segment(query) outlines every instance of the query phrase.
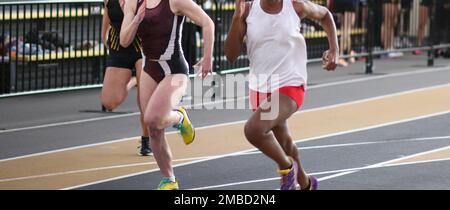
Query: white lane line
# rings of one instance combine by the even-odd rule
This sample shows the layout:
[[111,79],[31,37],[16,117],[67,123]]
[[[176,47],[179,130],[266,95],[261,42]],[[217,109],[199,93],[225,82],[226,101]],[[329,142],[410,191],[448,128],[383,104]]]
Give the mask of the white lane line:
[[[443,115],[449,114],[450,110],[446,111],[428,115],[401,120],[367,127],[363,128],[355,129],[324,135],[309,138],[294,142],[296,143],[324,139],[330,137],[336,136],[368,130],[374,129],[382,127],[414,121]],[[74,189],[96,184],[127,178],[143,174],[155,172],[159,171],[159,169],[154,169],[136,173],[130,174],[113,178],[102,180],[97,181],[75,186],[62,189],[67,190]],[[211,158],[203,159],[191,162],[175,165],[174,164],[173,168],[190,165],[211,160],[223,158],[233,156],[240,155],[245,153],[257,151],[256,149],[249,149],[233,153],[216,156],[212,156]]]
[[[96,171],[114,169],[132,167],[150,165],[158,164],[155,162],[148,162],[146,163],[138,163],[130,164],[118,165],[103,167],[94,168],[78,170],[69,171],[52,173],[29,176],[12,178],[10,178],[0,179],[0,182],[6,182],[22,180],[31,179],[41,178],[53,176],[67,175],[72,174]],[[178,162],[189,161],[208,158],[209,157],[196,157],[192,158],[188,158],[171,160],[174,162]]]
[[[372,145],[377,144],[390,144],[399,143],[414,142],[427,141],[442,140],[446,140],[446,139],[450,140],[450,136],[437,136],[435,137],[414,138],[406,139],[397,139],[381,141],[358,142],[356,143],[335,144],[322,145],[318,146],[312,146],[300,147],[297,149],[302,150],[320,149],[329,148],[347,147],[354,146]],[[241,156],[257,154],[261,154],[263,152],[259,151],[254,151],[256,152],[252,152],[241,154],[239,155]],[[300,141],[301,143],[301,140],[297,140]]]
[[[294,115],[328,109],[344,106],[362,103],[376,100],[381,99],[393,97],[417,92],[430,90],[437,89],[444,87],[450,86],[450,84],[443,84],[445,85],[440,85],[422,88],[411,90],[390,94],[359,100],[348,102],[341,103],[332,105],[315,108],[307,109],[296,112]],[[11,158],[1,159],[0,162],[35,156],[65,151],[96,146],[105,144],[114,143],[136,139],[141,137],[138,136],[116,140],[110,140],[99,143],[90,144],[54,150],[26,155],[13,157]],[[241,124],[246,122],[246,119],[241,121],[235,121],[227,123],[222,123],[206,126],[195,128],[198,130],[206,129],[224,126],[231,125]],[[397,121],[392,124],[396,124],[404,122],[411,121],[418,119],[424,119],[420,117],[418,118],[412,118],[405,121]],[[439,115],[447,114],[447,112],[443,112],[435,114],[424,116],[427,118]],[[390,122],[386,124],[381,124],[382,126],[391,125]],[[366,127],[368,128],[363,128],[363,130],[371,129],[373,127]],[[177,133],[174,131],[170,132],[165,133],[167,134]],[[355,132],[359,130],[351,130],[351,132]],[[329,136],[325,135],[324,134],[324,138]],[[339,132],[344,134],[347,132]],[[339,133],[331,135],[334,136]],[[374,127],[375,129],[378,125]]]
[[[149,170],[121,176],[108,179],[101,180],[97,181],[69,187],[61,189],[62,190],[69,190],[84,187],[91,185],[98,184],[111,181],[117,180],[134,176],[136,176],[140,175],[157,171],[159,171],[159,169],[151,169],[153,170]],[[221,158],[231,156],[229,155],[234,155],[254,150],[252,149],[248,149],[250,150],[246,150],[233,153],[224,155],[214,156],[210,158],[203,159],[185,163],[179,164],[174,165],[173,168],[203,162],[207,161]]]
[[202,187],[186,189],[189,190],[204,190],[217,188],[233,186],[240,185],[256,183],[266,182],[271,181],[280,180],[280,177],[271,177],[273,178],[269,178],[253,180],[238,182],[224,184],[208,186]]
[[115,143],[121,142],[128,141],[140,138],[141,137],[136,136],[136,137],[123,138],[121,139],[113,140],[97,143],[84,145],[71,147],[60,149],[43,152],[20,156],[10,158],[2,159],[1,158],[0,163],[3,162],[20,159],[38,156],[44,155],[61,152],[79,149],[97,146]]
[[[0,179],[0,182],[5,182],[32,179],[54,176],[66,175],[79,173],[90,172],[105,170],[114,169],[131,167],[149,165],[153,165],[157,162],[149,162],[147,163],[140,163],[117,165],[104,167],[100,167],[78,170],[69,171],[52,173],[21,177],[10,178]],[[450,141],[450,136],[441,136],[437,137],[433,137],[419,138],[396,140],[375,142],[365,142],[345,144],[337,144],[317,146],[304,147],[298,149],[305,150],[318,149],[322,149],[338,147],[348,147],[365,145],[376,144],[398,143],[411,142],[423,141],[442,140],[449,139]],[[180,162],[196,160],[202,160],[206,159],[215,158],[219,156],[203,156],[201,157],[196,157],[171,160],[174,162]],[[243,153],[234,155],[229,157],[245,156],[246,155],[260,154],[262,152],[251,152],[247,153]]]
[[448,70],[450,69],[449,65],[445,67],[436,68],[430,69],[421,69],[416,71],[408,72],[409,71],[403,72],[390,74],[371,76],[373,77],[360,78],[349,80],[333,82],[312,86],[311,88],[320,88],[346,84],[361,82],[374,80],[387,78],[403,76],[407,76],[419,74],[443,71]]
[[[140,114],[140,112],[134,112],[130,113],[111,116],[92,118],[87,119],[70,121],[64,122],[53,123],[27,127],[10,129],[6,130],[0,130],[0,134],[7,133],[22,131],[37,129],[44,128],[61,126],[68,125],[84,123],[97,121],[104,120],[116,119],[121,118],[133,116],[136,116]],[[247,97],[240,97],[242,98],[232,99],[220,100],[198,104],[188,105],[182,105],[188,109],[190,109],[197,106],[203,106],[201,105],[207,106],[216,104],[229,102],[237,100],[243,100],[249,98]]]
[[[432,72],[436,72],[450,70],[449,66],[445,67],[428,69],[423,69],[415,71],[409,72],[396,73],[371,77],[367,78],[360,78],[342,81],[328,83],[319,85],[311,86],[307,88],[308,90],[321,88],[346,84],[362,82],[367,81],[387,78],[412,75]],[[92,118],[72,121],[53,123],[27,127],[9,129],[7,130],[0,130],[0,134],[7,133],[36,129],[52,127],[68,125],[90,122],[104,120],[115,119],[139,115],[139,112],[133,112],[133,113],[111,116]],[[248,96],[223,100],[214,101],[198,104],[186,105],[187,108],[191,108],[201,106],[206,106],[235,101],[245,100],[248,99]]]
[[[450,158],[441,158],[443,159],[438,159],[422,161],[416,161],[403,163],[393,164],[388,163],[398,161],[400,159],[396,159],[368,166],[344,169],[333,170],[318,172],[311,173],[308,175],[312,175],[316,176],[319,175],[334,174],[329,176],[320,178],[318,180],[319,182],[327,180],[345,175],[357,172],[364,170],[382,168],[402,166],[409,165],[414,165],[427,163],[438,162],[450,161]],[[279,180],[281,177],[273,177],[271,178],[259,179],[255,180],[251,180],[224,184],[208,186],[193,188],[187,190],[204,190],[225,187],[234,186],[246,184],[257,183],[272,181]],[[445,149],[449,149],[447,148],[442,148],[437,150]],[[407,157],[410,158],[417,154]],[[434,150],[429,152],[435,152]]]
[[450,148],[450,146],[446,146],[446,147],[439,148],[437,149],[424,152],[415,154],[413,155],[403,157],[387,161],[363,167],[360,169],[347,172],[344,172],[340,173],[325,177],[320,178],[319,181],[323,181],[347,175],[354,173],[361,171],[359,170],[370,169],[376,167],[387,165],[392,164],[390,163],[401,161],[407,159],[416,157],[428,154],[441,151],[446,150]]
[[70,121],[46,124],[35,126],[26,127],[3,130],[0,131],[0,134],[22,131],[37,129],[52,127],[68,125],[83,123],[96,121],[101,120],[105,120],[114,119],[132,116],[139,115],[139,112],[132,112],[134,113],[130,113],[119,115],[109,116],[103,117],[91,118],[87,119]]

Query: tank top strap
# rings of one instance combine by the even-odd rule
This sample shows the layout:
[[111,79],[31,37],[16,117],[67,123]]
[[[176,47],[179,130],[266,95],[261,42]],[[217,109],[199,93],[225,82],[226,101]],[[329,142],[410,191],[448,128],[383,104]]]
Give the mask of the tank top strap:
[[142,4],[144,1],[145,0],[137,0],[137,8],[139,8]]
[[[289,16],[296,15],[297,15],[294,8],[292,0],[283,0],[283,3],[282,8],[279,14],[277,15],[284,15],[288,14]],[[253,2],[252,0],[252,5],[251,7],[249,17],[252,12],[253,12],[256,14],[267,14],[263,9],[261,6],[261,0],[254,0]]]
[[251,2],[251,5],[249,13],[248,17],[249,16],[261,13],[262,11],[262,9],[260,5],[260,0],[255,0]]
[[300,18],[297,13],[294,7],[294,3],[293,1],[295,0],[283,0],[284,2],[285,7],[286,5],[285,10],[286,14],[288,14],[290,16],[295,18],[295,17],[300,19]]

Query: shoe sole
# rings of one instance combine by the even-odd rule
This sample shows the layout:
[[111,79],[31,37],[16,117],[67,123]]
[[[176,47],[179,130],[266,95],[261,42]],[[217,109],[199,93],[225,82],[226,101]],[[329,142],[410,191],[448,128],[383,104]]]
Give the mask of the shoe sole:
[[148,154],[143,154],[139,152],[138,155],[141,156],[153,156],[153,152]]
[[193,126],[193,136],[192,141],[190,141],[189,143],[183,142],[187,145],[189,145],[193,143],[195,139],[196,134],[195,129]]
[[318,190],[318,186],[319,182],[316,177],[312,176],[309,177],[311,182],[311,186],[310,190],[313,191],[314,191]]

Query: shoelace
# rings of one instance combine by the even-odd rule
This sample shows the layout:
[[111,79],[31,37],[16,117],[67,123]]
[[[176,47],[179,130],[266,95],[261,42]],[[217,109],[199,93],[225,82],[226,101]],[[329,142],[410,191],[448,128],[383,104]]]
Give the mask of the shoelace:
[[163,187],[163,186],[172,182],[170,179],[163,178],[160,183],[158,187],[159,188]]
[[289,182],[289,178],[288,174],[285,174],[284,176],[283,174],[280,183],[281,181],[280,185],[283,187],[287,187],[286,186]]
[[179,124],[175,124],[174,123],[173,128],[180,130],[182,129],[182,124],[181,123]]

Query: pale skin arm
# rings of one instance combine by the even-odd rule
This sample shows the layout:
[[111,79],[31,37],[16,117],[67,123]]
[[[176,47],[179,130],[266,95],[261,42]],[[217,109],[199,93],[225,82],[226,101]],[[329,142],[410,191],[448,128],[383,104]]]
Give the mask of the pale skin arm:
[[123,20],[120,33],[120,45],[123,47],[127,47],[132,43],[135,38],[138,28],[144,17],[145,13],[146,5],[146,1],[139,7],[137,12],[135,16],[135,13],[137,5],[137,0],[126,0],[124,5],[123,6],[124,17]]
[[235,10],[229,32],[225,41],[224,50],[226,57],[229,62],[235,62],[241,53],[247,26],[246,23],[246,17],[248,16],[250,5],[243,0],[236,0],[235,5]]
[[204,41],[204,49],[203,58],[194,66],[201,66],[202,71],[197,73],[202,75],[200,77],[204,78],[212,72],[212,60],[214,40],[214,33],[215,27],[213,22],[209,16],[195,3],[191,0],[170,0],[172,9],[175,14],[179,15],[183,15],[191,19],[194,23],[202,28],[203,37]]
[[104,0],[104,11],[102,23],[102,41],[104,45],[104,46],[108,47],[107,44],[108,33],[110,26],[110,20],[108,14],[108,10],[106,6],[108,2],[108,0]]
[[329,71],[335,70],[337,66],[337,62],[339,59],[339,48],[337,34],[336,26],[332,15],[330,11],[325,7],[318,5],[306,0],[293,0],[295,9],[300,18],[306,18],[319,21],[326,33],[328,38],[329,48],[323,55],[323,68]]

